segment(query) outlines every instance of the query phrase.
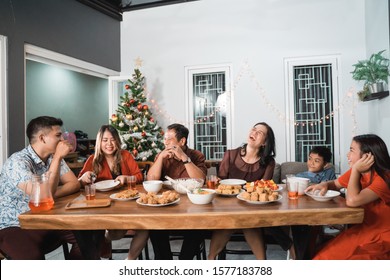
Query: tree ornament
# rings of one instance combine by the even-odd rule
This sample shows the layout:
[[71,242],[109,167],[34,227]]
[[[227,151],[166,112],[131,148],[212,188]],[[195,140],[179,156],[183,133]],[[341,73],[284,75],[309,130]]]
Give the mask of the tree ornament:
[[126,143],[122,143],[121,148],[123,150],[127,149],[127,144]]
[[118,119],[118,118],[116,114],[112,114],[111,120],[112,122],[116,122]]
[[141,110],[142,112],[143,106],[142,104],[138,104],[137,107],[137,108],[140,112]]
[[129,103],[130,101],[130,104],[132,104],[136,101],[134,99],[130,99]]
[[132,129],[136,132],[136,130],[137,132],[139,128],[136,126]]
[[129,90],[130,88],[130,86],[126,84],[125,87],[126,90]]
[[125,124],[121,121],[119,124],[119,127],[123,128]]
[[146,137],[146,132],[144,130],[141,134],[142,137]]
[[135,156],[133,157],[137,157],[138,153],[138,150],[134,148],[132,152],[132,154]]
[[125,115],[126,119],[131,120],[133,119],[133,116],[130,114],[126,114],[126,117]]
[[155,142],[153,141],[151,145],[154,149],[156,146],[157,146]]
[[147,159],[148,158],[144,157],[143,156],[142,161],[147,161]]
[[148,105],[143,105],[143,110],[146,110],[144,111],[148,110]]
[[149,112],[147,111],[145,111],[144,115],[147,116],[149,115]]
[[151,122],[154,122],[154,118],[152,116],[150,119]]

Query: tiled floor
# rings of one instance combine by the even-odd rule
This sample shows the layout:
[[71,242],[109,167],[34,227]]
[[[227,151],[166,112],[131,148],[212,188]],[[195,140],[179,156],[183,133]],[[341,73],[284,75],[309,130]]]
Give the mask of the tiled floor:
[[[276,245],[267,245],[267,259],[272,260],[286,260],[287,256],[286,251],[283,251],[280,246]],[[47,255],[46,254],[46,259],[53,260],[63,260],[64,258],[62,248],[58,248],[58,249],[54,251]],[[235,260],[253,260],[255,259],[253,255],[227,255],[226,259]],[[113,248],[129,248],[129,239],[120,239],[122,240],[113,241]],[[173,251],[178,251],[181,245],[181,241],[172,241],[171,246]],[[234,247],[238,249],[243,249],[248,248],[246,243],[242,242],[235,242]],[[124,260],[127,256],[127,254],[114,254],[113,257],[114,260]],[[149,255],[151,259],[154,259],[153,248],[149,240],[148,246],[149,248]],[[206,250],[209,245],[209,240],[206,240]]]

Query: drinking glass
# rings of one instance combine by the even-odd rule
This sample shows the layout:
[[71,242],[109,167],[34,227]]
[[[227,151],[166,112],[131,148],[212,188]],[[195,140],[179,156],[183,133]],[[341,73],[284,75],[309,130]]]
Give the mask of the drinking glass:
[[208,175],[206,178],[206,183],[207,187],[211,189],[215,189],[218,183],[218,179],[216,175]]
[[129,176],[127,180],[127,189],[134,189],[136,186],[136,176],[132,176],[134,175],[130,176]]

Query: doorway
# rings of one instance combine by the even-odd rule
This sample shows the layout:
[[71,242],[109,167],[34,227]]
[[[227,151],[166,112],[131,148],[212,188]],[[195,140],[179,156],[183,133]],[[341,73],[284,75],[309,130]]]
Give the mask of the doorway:
[[8,152],[7,151],[7,110],[7,84],[6,86],[7,76],[7,37],[0,35],[0,171],[3,164],[7,157]]

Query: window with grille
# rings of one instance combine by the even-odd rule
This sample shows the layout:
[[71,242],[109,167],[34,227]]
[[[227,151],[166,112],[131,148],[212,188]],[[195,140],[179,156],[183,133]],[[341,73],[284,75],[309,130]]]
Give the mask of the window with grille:
[[[338,119],[334,114],[334,110],[337,105],[337,70],[337,59],[334,58],[320,59],[316,64],[316,59],[310,61],[293,61],[287,62],[289,69],[289,90],[287,99],[289,103],[287,107],[290,118],[289,126],[290,134],[290,156],[289,160],[303,162],[307,161],[310,150],[315,146],[327,146],[332,152],[332,161],[335,165],[339,164],[339,142]],[[335,169],[338,171],[339,165]]]
[[227,69],[223,68],[219,69],[211,68],[213,69],[192,69],[188,71],[189,79],[188,87],[189,107],[189,118],[191,125],[191,131],[190,135],[193,140],[193,144],[194,148],[202,152],[205,156],[207,160],[218,160],[222,159],[223,155],[230,143],[230,138],[231,128],[228,124],[230,121],[230,104],[231,100],[229,90],[228,81],[230,76]]
[[323,65],[300,66],[294,67],[294,101],[295,123],[295,161],[299,161],[303,162],[307,160],[310,149],[314,146],[325,146],[331,149],[333,155],[334,154],[333,143],[334,143],[333,122],[333,113],[332,73],[332,69],[330,64],[321,64]]

